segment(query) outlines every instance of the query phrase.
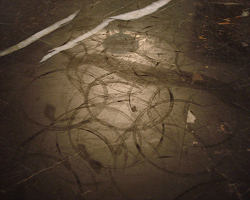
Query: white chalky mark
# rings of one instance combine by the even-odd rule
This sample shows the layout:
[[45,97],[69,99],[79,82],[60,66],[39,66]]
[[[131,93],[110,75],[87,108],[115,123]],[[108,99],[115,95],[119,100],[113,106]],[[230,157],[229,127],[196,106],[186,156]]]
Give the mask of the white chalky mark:
[[30,37],[15,45],[8,48],[7,49],[0,52],[0,57],[7,55],[23,48],[29,45],[38,40],[42,37],[50,33],[63,26],[67,23],[73,20],[79,12],[81,10],[79,10],[74,13],[70,15],[66,18],[57,22],[56,23],[37,33],[36,33]]
[[189,110],[188,109],[187,118],[187,123],[195,123],[196,118],[193,113]]
[[134,11],[119,15],[111,17],[110,18],[114,19],[123,20],[127,20],[138,19],[142,17],[153,13],[159,9],[161,7],[165,5],[172,0],[159,0],[149,5],[144,8],[140,9]]
[[40,62],[43,62],[62,51],[72,48],[78,44],[81,41],[93,35],[98,32],[104,28],[112,21],[114,21],[114,19],[107,19],[103,21],[104,22],[100,24],[96,27],[90,31],[82,35],[71,41],[70,41],[64,45],[58,47],[51,50],[50,49],[50,53],[44,56]]
[[241,16],[242,17],[248,17],[250,13],[248,10],[243,10]]
[[153,13],[171,1],[172,0],[159,0],[149,5],[144,8],[134,11],[119,15],[115,16],[109,18],[104,20],[103,22],[93,29],[86,33],[69,42],[64,45],[60,46],[49,51],[51,53],[49,53],[42,58],[40,62],[43,62],[62,51],[72,48],[78,44],[81,41],[93,35],[101,30],[107,26],[108,26],[109,23],[115,20],[128,20],[137,19]]

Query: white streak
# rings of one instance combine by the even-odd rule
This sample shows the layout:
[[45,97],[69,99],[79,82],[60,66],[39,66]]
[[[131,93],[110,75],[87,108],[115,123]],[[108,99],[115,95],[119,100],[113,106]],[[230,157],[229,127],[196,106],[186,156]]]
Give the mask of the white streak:
[[81,41],[93,35],[101,30],[107,26],[108,26],[109,23],[115,20],[131,20],[140,18],[153,13],[163,6],[170,2],[172,0],[159,0],[141,9],[123,14],[115,16],[109,18],[104,20],[103,22],[93,29],[86,33],[67,43],[66,44],[59,47],[53,49],[49,51],[51,53],[49,53],[42,58],[40,62],[44,62],[45,61],[51,57],[61,52],[62,51],[72,48],[78,44]]
[[50,53],[44,56],[40,62],[43,62],[62,51],[72,48],[78,44],[81,41],[93,35],[98,32],[104,28],[112,21],[114,21],[114,19],[107,19],[103,21],[104,22],[100,24],[96,27],[90,31],[82,35],[71,41],[70,41],[64,45],[61,46],[50,50]]
[[161,7],[165,5],[172,0],[159,0],[145,7],[146,8],[139,9],[135,11],[130,12],[123,14],[111,17],[109,18],[113,19],[124,20],[129,20],[138,19],[145,16],[153,13],[159,9]]
[[15,45],[8,48],[7,49],[0,52],[0,57],[7,55],[25,47],[38,40],[42,37],[52,32],[61,27],[67,23],[73,20],[79,12],[79,10],[77,11],[66,18],[57,22],[54,24],[41,31],[37,33],[36,33],[30,37]]

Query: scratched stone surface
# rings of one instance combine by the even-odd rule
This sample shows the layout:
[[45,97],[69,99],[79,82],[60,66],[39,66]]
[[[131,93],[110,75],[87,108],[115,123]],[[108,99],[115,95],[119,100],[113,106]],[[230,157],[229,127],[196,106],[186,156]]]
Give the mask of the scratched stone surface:
[[249,85],[250,41],[250,3],[243,0],[222,1],[202,0],[174,0],[154,13],[136,20],[125,21],[117,20],[110,23],[107,27],[83,41],[73,48],[62,52],[43,63],[38,62],[49,50],[66,43],[94,28],[106,18],[142,8],[150,4],[154,0],[42,0],[25,0],[16,2],[5,0],[0,0],[0,50],[4,50],[80,9],[76,18],[65,26],[40,39],[32,45],[6,56],[0,58],[0,195],[2,200],[45,200],[212,200],[245,200],[249,198],[250,138],[250,89]]

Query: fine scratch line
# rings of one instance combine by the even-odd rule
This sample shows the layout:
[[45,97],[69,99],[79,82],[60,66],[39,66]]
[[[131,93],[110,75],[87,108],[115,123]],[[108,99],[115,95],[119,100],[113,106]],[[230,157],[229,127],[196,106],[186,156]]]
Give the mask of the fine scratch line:
[[54,31],[59,28],[60,28],[66,24],[71,21],[76,17],[80,10],[79,10],[74,13],[68,16],[68,17],[57,22],[43,30],[37,33],[36,33],[28,38],[17,44],[8,48],[7,49],[0,52],[0,57],[10,54],[25,47],[26,47],[34,42],[38,40],[42,37]]
[[47,60],[53,56],[61,52],[62,51],[73,48],[75,46],[81,41],[93,35],[101,30],[107,26],[108,26],[109,23],[115,20],[131,20],[138,19],[145,16],[153,13],[171,1],[172,0],[159,0],[155,2],[154,2],[151,4],[141,9],[140,9],[130,12],[124,14],[116,15],[118,16],[108,17],[110,18],[104,20],[103,22],[93,29],[86,33],[69,42],[64,45],[60,46],[49,51],[49,53],[42,58],[40,62],[43,62]]

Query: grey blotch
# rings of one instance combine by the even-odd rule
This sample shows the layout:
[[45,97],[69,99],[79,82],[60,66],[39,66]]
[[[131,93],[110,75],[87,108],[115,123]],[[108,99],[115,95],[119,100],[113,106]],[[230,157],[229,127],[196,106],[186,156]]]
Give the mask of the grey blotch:
[[118,33],[113,35],[112,35],[106,38],[103,44],[104,48],[108,51],[113,53],[117,53],[119,54],[136,51],[138,48],[138,41],[133,37],[128,34]]

